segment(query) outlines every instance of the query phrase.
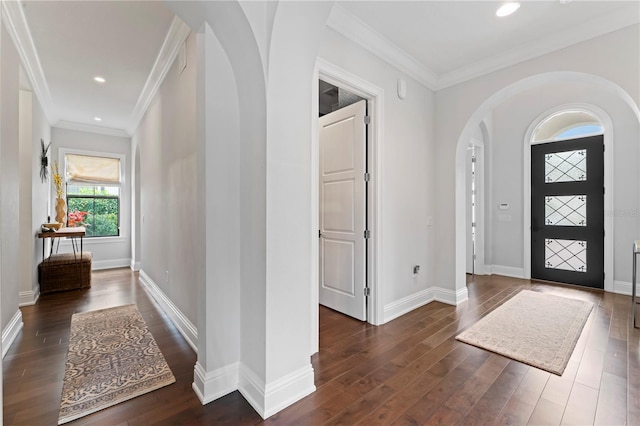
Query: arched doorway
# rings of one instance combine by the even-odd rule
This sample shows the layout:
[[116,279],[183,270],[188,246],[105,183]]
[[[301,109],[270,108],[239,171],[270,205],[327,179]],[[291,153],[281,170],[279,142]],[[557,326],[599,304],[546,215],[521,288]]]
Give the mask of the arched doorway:
[[[497,91],[481,103],[469,117],[459,134],[456,150],[455,197],[455,290],[463,300],[466,293],[466,208],[465,159],[468,142],[479,123],[493,111],[508,100],[533,89],[545,88],[551,85],[580,85],[580,90],[573,93],[584,94],[585,87],[593,90],[595,100],[605,97],[611,102],[616,102],[616,112],[624,115],[627,125],[632,125],[635,130],[640,122],[640,110],[630,95],[617,84],[598,76],[575,72],[549,72],[528,77],[513,83]],[[613,246],[612,238],[608,238],[605,242],[605,270],[613,270]],[[523,206],[523,222],[525,246],[530,245],[528,229],[530,225],[530,206]],[[523,255],[524,268],[519,271],[517,277],[530,278],[530,249],[525,248]],[[553,111],[547,111],[534,121],[525,133],[524,141],[529,144],[532,132],[539,123]],[[614,291],[613,274],[606,274],[605,290]],[[530,175],[530,155],[524,154],[524,163],[525,177]],[[529,182],[525,179],[522,197],[525,203],[530,196]],[[602,120],[605,127],[605,137],[607,139],[606,120],[596,110],[596,115]],[[625,285],[616,283],[616,291],[625,292]],[[605,210],[613,211],[613,207],[605,201]],[[611,181],[609,166],[604,179]],[[555,104],[564,106],[554,112],[567,108],[561,101]],[[611,221],[612,217],[605,215],[605,222]],[[608,153],[604,155],[606,161],[613,153]],[[605,139],[605,145],[612,143],[607,140]]]

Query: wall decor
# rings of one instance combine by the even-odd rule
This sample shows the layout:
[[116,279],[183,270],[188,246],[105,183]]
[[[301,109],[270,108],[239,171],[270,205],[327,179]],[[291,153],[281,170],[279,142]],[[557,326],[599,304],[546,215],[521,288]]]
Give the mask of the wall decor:
[[47,158],[48,151],[51,145],[51,142],[45,146],[43,139],[41,139],[41,163],[40,176],[43,183],[48,180],[48,156]]

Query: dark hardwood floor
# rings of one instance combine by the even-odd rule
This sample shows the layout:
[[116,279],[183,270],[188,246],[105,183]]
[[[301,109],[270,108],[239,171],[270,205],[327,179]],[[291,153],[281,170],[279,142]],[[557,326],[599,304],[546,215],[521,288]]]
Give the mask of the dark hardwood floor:
[[[630,297],[571,287],[500,277],[478,277],[469,283],[470,300],[457,308],[434,302],[377,328],[320,307],[320,353],[312,357],[318,391],[263,422],[237,391],[203,407],[191,389],[196,355],[139,284],[136,275],[126,269],[94,272],[92,289],[42,296],[35,306],[22,308],[24,328],[4,359],[4,425],[55,425],[57,421],[71,317],[73,313],[130,303],[136,304],[163,353],[177,380],[174,384],[75,421],[69,424],[113,425],[184,424],[228,425],[405,424],[567,424],[640,425],[640,332],[630,325]],[[561,377],[456,341],[455,335],[510,298],[522,288],[592,301],[596,306],[585,327],[567,368]]]

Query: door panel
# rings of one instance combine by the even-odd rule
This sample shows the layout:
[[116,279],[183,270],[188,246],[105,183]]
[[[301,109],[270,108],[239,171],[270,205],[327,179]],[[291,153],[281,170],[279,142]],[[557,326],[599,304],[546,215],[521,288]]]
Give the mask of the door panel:
[[361,101],[319,118],[320,175],[319,180],[320,265],[319,269],[320,281],[319,298],[320,304],[361,320],[366,320],[366,304],[364,292],[366,283],[365,264],[366,248],[364,234],[366,223],[365,197],[366,191],[364,176],[365,171],[366,137],[364,119],[366,112],[366,101]]
[[532,278],[561,282],[599,288],[604,288],[604,174],[603,135],[565,141],[553,142],[531,146],[531,207],[531,230]]
[[326,182],[323,189],[321,204],[323,206],[322,213],[322,221],[324,225],[324,231],[355,233],[355,217],[355,202],[354,198],[355,192],[355,185],[354,178],[342,181]]

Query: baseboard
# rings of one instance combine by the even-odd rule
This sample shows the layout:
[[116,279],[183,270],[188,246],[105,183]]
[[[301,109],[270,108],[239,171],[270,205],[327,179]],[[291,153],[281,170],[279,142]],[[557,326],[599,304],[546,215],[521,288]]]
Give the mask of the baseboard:
[[384,306],[383,313],[383,323],[386,323],[422,306],[435,300],[433,289],[429,288],[418,292],[398,300]]
[[97,270],[112,269],[126,267],[130,266],[130,259],[115,259],[111,260],[107,260],[99,261],[92,260],[92,270]]
[[486,270],[484,271],[488,274],[493,274],[505,276],[515,278],[519,278],[524,279],[525,277],[524,268],[519,268],[497,265],[486,265]]
[[134,261],[132,258],[129,265],[131,270],[132,270],[135,272],[140,271],[141,267],[141,262],[139,261]]
[[22,314],[20,309],[18,309],[7,326],[2,333],[2,358],[4,358],[6,354],[15,340],[21,330],[23,326],[22,318]]
[[139,275],[139,280],[164,312],[171,320],[193,350],[197,353],[197,341],[198,337],[197,333],[197,329],[172,301],[166,295],[150,277],[141,269]]
[[244,397],[264,420],[315,391],[314,378],[314,371],[311,364],[291,373],[280,379],[266,385],[254,372],[245,365],[241,364],[239,378],[239,390]]
[[[632,283],[630,282],[618,281],[614,281],[613,286],[613,293],[614,293],[632,296]],[[638,284],[637,291],[640,286]]]
[[194,369],[194,376],[193,389],[203,405],[207,404],[238,389],[239,377],[239,362],[217,369],[211,372],[206,372],[202,367],[198,361]]
[[462,289],[455,291],[448,289],[437,287],[432,288],[434,296],[434,300],[451,305],[456,306],[460,304],[468,299],[468,291],[466,285]]
[[27,291],[19,292],[19,305],[20,307],[24,306],[28,306],[35,305],[40,295],[39,290],[34,291]]

